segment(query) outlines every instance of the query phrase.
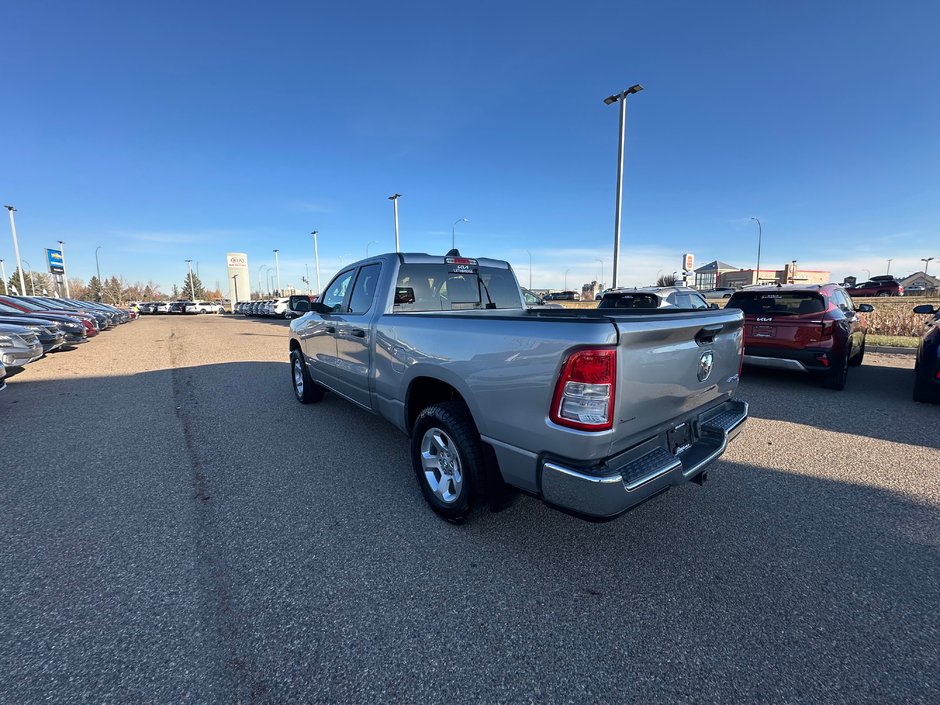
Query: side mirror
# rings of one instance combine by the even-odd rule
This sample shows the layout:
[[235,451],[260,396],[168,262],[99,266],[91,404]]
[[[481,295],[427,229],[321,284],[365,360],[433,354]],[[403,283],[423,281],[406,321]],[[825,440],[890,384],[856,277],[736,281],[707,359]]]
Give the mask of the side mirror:
[[933,305],[927,304],[922,304],[913,308],[913,312],[916,314],[932,315],[940,312],[940,310],[934,309]]
[[289,307],[291,311],[302,314],[311,311],[311,305],[309,300],[301,298],[296,299],[292,298],[289,303]]
[[867,304],[860,304],[857,308],[858,312],[865,313],[870,313],[874,311],[873,305],[865,303]]

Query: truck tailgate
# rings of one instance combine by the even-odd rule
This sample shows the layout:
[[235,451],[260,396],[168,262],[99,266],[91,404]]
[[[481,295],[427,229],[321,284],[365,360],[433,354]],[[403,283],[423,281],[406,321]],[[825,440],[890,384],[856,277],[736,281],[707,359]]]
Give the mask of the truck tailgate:
[[741,311],[728,309],[659,315],[628,315],[610,316],[619,332],[618,379],[616,405],[614,452],[633,445],[664,424],[729,398],[736,389],[743,346],[743,317]]

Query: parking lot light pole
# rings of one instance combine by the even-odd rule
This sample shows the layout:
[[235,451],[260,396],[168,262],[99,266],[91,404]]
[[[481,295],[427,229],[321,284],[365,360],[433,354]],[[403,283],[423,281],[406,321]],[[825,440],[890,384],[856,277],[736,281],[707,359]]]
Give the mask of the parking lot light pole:
[[232,306],[232,312],[235,313],[235,306],[238,301],[238,295],[237,282],[238,276],[237,274],[233,274],[234,299],[235,300],[231,302]]
[[760,284],[760,260],[761,250],[762,232],[762,228],[761,221],[755,217],[751,217],[751,219],[757,222],[759,229],[758,249],[757,256],[757,263],[756,284]]
[[598,259],[594,260],[600,262],[601,266],[601,278],[599,283],[600,283],[602,288],[603,288],[604,268],[604,262],[603,260],[598,258]]
[[[931,256],[932,257],[922,258],[921,259],[925,264],[924,273],[925,277],[925,281],[927,276],[927,271],[929,264],[929,262],[933,260],[935,258]],[[928,287],[925,287],[925,291],[926,289]]]
[[196,300],[195,293],[192,275],[192,260],[190,259],[185,260],[188,265],[189,276],[190,286],[190,290],[191,302]]
[[567,288],[567,281],[568,273],[570,272],[570,268],[565,270],[564,277],[564,289],[566,292]]
[[636,84],[618,94],[611,95],[604,99],[605,104],[610,105],[616,102],[620,102],[619,148],[616,187],[615,230],[613,259],[612,282],[612,287],[616,288],[618,284],[621,231],[622,199],[622,188],[624,157],[626,112],[626,102],[627,96],[643,91],[643,85]]
[[455,240],[455,233],[456,225],[460,222],[469,222],[468,218],[460,218],[453,223],[452,230],[452,249],[456,249]]
[[67,267],[65,263],[64,250],[64,241],[57,241],[60,246],[60,251],[62,255],[63,269],[63,275],[65,286],[66,298],[71,298],[67,271]]
[[[320,296],[320,251],[317,247],[317,235],[319,235],[319,230],[314,230],[311,234],[313,237],[313,256],[317,269],[317,296]],[[398,236],[397,238],[398,229],[397,224],[395,230],[396,235],[395,240],[395,252],[398,252]],[[395,222],[398,223],[397,217]]]
[[[397,201],[402,195],[397,193],[387,198],[393,202],[394,227],[395,241],[395,252],[400,252],[399,237],[399,232],[398,209]],[[318,289],[319,287],[319,279],[318,281]]]
[[17,210],[11,205],[4,205],[8,210],[17,265],[22,295],[26,294],[25,280],[23,274],[23,270],[20,255],[14,217],[13,213]]
[[262,277],[262,271],[267,265],[263,264],[259,266],[258,288],[259,296],[263,294]]
[[887,266],[886,275],[890,274],[890,267],[893,260],[893,258],[889,258],[887,261]]
[[275,249],[273,250],[275,257],[275,266],[276,278],[277,292],[280,296],[281,286],[279,272],[279,263],[278,256],[279,250]]

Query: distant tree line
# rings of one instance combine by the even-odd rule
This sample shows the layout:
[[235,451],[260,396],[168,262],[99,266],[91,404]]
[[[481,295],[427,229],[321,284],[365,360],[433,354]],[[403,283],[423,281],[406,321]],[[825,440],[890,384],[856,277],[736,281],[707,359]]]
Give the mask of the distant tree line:
[[[144,301],[172,299],[189,299],[220,300],[224,298],[217,284],[215,289],[207,290],[194,272],[192,276],[192,285],[187,271],[182,288],[174,284],[169,295],[162,292],[159,284],[153,281],[129,283],[122,275],[115,275],[102,281],[93,275],[86,283],[82,278],[69,277],[69,292],[73,299],[96,301],[118,305],[133,301]],[[44,272],[31,272],[25,269],[23,275],[27,291],[20,291],[19,269],[16,269],[6,282],[7,289],[11,294],[15,292],[24,295],[54,296],[57,292],[60,297],[66,296],[64,284],[57,288],[52,276]]]

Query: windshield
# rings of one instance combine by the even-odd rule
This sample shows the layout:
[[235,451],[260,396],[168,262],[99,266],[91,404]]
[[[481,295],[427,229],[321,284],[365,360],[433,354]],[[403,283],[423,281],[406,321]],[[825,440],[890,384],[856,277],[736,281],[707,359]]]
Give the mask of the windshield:
[[729,300],[725,308],[734,308],[741,309],[745,315],[793,315],[818,314],[827,310],[823,297],[817,293],[811,292],[737,292]]
[[459,268],[444,263],[436,264],[405,264],[401,266],[395,291],[393,311],[399,312],[465,310],[482,308],[519,309],[523,308],[519,287],[511,270],[503,268],[480,266],[477,272],[454,271]]

